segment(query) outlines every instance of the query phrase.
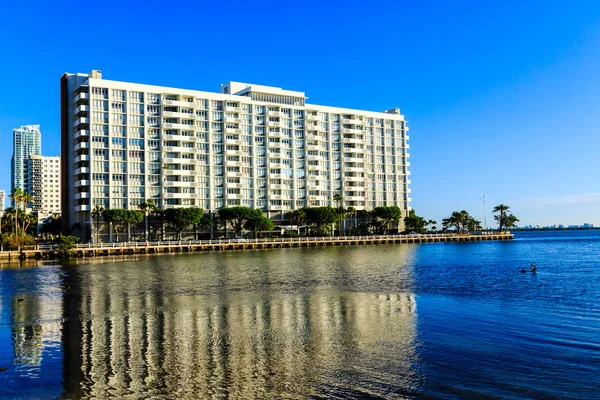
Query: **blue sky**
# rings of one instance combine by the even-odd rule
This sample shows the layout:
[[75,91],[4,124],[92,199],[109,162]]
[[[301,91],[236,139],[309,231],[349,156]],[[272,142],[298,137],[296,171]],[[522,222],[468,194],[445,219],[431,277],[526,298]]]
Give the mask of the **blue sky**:
[[596,1],[560,2],[400,1],[290,2],[230,2],[117,2],[105,1],[92,8],[82,2],[9,2],[0,9],[0,133],[5,144],[0,150],[0,188],[9,191],[12,128],[27,124],[42,124],[43,155],[57,155],[60,150],[59,79],[63,72],[87,72],[92,69],[102,69],[105,78],[218,92],[219,84],[231,80],[259,83],[307,92],[311,103],[374,110],[400,107],[410,125],[412,205],[424,218],[440,220],[455,210],[465,209],[483,221],[483,204],[478,197],[487,195],[488,225],[492,224],[490,209],[501,202],[510,205],[523,224],[600,224],[600,170],[598,166],[600,113],[600,3]]

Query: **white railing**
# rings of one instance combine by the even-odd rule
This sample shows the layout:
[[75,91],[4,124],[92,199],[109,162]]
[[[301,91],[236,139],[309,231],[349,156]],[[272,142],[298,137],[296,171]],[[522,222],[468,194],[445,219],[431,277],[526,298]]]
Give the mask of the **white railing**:
[[[152,247],[171,246],[214,245],[233,244],[272,243],[296,243],[319,242],[352,241],[366,240],[409,239],[433,239],[458,238],[476,236],[485,236],[480,233],[462,234],[451,233],[447,234],[408,234],[386,235],[350,236],[318,237],[300,237],[278,238],[235,239],[192,240],[148,241],[150,242],[121,242],[90,244],[92,243],[76,245],[78,249],[92,248],[97,249]],[[496,233],[488,236],[513,236],[509,233]],[[38,248],[43,251],[42,244]],[[51,248],[43,248],[48,250]]]

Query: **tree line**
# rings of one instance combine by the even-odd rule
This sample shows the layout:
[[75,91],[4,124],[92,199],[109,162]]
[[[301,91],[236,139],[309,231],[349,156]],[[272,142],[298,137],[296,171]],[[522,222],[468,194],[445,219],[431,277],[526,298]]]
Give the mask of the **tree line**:
[[[473,217],[465,210],[451,212],[453,213],[450,216],[442,220],[442,232],[454,231],[459,233],[463,233],[482,230],[481,222]],[[411,210],[405,220],[405,233],[425,233],[429,231],[437,231],[436,221],[426,220],[423,217],[417,216],[415,210]],[[498,230],[502,232],[510,229],[516,227],[516,222],[519,221],[517,217],[509,211],[511,207],[501,204],[493,208],[494,219],[498,222],[499,227]]]

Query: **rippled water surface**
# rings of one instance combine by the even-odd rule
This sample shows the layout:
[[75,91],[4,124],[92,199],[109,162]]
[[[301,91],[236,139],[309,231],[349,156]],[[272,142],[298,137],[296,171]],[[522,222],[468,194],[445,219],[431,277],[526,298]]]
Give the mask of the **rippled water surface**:
[[[267,250],[104,259],[61,265],[34,265],[4,264],[0,270],[0,369],[0,398],[229,398],[233,399],[272,398],[600,398],[600,231],[517,233],[515,241],[466,243]],[[531,263],[538,265],[535,275],[528,270]]]

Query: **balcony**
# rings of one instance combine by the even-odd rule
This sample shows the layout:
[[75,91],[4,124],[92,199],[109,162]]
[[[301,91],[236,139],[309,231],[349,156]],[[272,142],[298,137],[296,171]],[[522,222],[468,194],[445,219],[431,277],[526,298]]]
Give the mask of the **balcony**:
[[225,182],[225,186],[228,188],[242,188],[242,184],[241,183]]
[[85,162],[83,161],[88,161],[90,160],[90,156],[88,155],[80,155],[76,157],[75,156],[74,163]]
[[341,120],[343,124],[364,125],[365,123],[365,121],[358,119],[351,119],[345,118]]
[[163,173],[164,175],[168,175],[185,176],[194,175],[196,171],[194,170],[181,170],[163,169]]
[[197,194],[193,193],[165,193],[162,195],[166,198],[175,198],[186,199],[193,198],[197,197]]
[[362,144],[364,143],[364,139],[360,138],[342,138],[342,141],[345,143]]
[[173,100],[169,100],[163,99],[162,102],[163,105],[177,106],[184,107],[192,108],[196,106],[194,102],[183,101]]
[[226,171],[226,173],[225,173],[227,177],[241,177],[244,175],[240,172],[230,171]]
[[79,118],[75,119],[74,124],[73,126],[76,127],[79,125],[84,124],[89,124],[89,118],[81,117],[83,118]]
[[227,199],[242,199],[243,197],[243,195],[241,194],[237,194],[225,193],[226,200]]
[[365,197],[363,196],[344,196],[344,200],[349,201],[364,201],[365,199]]
[[309,155],[305,158],[308,160],[313,161],[324,161],[325,159],[325,157],[317,155]]
[[80,142],[74,146],[74,151],[77,151],[81,149],[89,149],[89,142]]
[[361,163],[365,163],[366,159],[362,158],[354,157],[345,157],[344,156],[343,161],[348,162]]
[[350,186],[347,184],[345,185],[344,186],[346,191],[353,192],[365,192],[366,190],[366,188],[365,187],[355,186]]
[[357,167],[359,166],[350,167],[344,166],[343,169],[344,171],[349,172],[364,172],[364,167]]
[[306,140],[323,141],[327,141],[327,140],[324,136],[313,134],[307,134],[306,136]]
[[310,120],[315,121],[319,119],[318,115],[314,115],[308,114],[306,116],[305,114],[305,119],[308,120]]
[[186,153],[193,153],[196,149],[193,147],[170,146],[168,146],[163,148],[163,151],[167,152]]
[[280,184],[272,184],[268,186],[270,190],[271,189],[283,189],[284,187],[284,185]]
[[306,148],[308,150],[320,151],[324,151],[325,150],[323,146],[319,145],[307,145]]
[[288,205],[286,209],[286,206],[280,205],[269,205],[268,208],[269,210],[274,211],[279,211],[286,210],[290,207]]
[[361,154],[365,152],[365,148],[349,147],[348,148],[344,147],[343,150],[344,152],[353,153],[357,153]]
[[195,130],[195,125],[191,125],[178,123],[162,123],[162,128],[165,129],[175,129],[192,131]]
[[85,199],[90,198],[90,193],[88,192],[80,192],[75,194],[75,199]]
[[282,136],[281,132],[268,132],[268,137],[273,138],[280,138]]
[[73,101],[75,104],[79,102],[81,100],[89,100],[89,94],[84,92],[82,93],[81,93],[76,96],[75,97]]
[[344,176],[343,179],[345,181],[352,181],[361,182],[365,181],[365,178],[360,176]]
[[81,112],[89,112],[89,106],[87,105],[81,105],[74,110],[74,114],[76,115],[80,113]]
[[240,150],[225,150],[225,155],[232,156],[242,156],[242,151]]
[[91,206],[89,205],[79,205],[75,207],[75,211],[78,212],[82,212],[89,211],[91,210]]
[[242,119],[238,117],[226,117],[225,120],[225,122],[234,123],[241,123],[242,121]]
[[280,142],[268,142],[268,147],[273,148],[280,148],[284,147],[282,143]]
[[174,140],[192,142],[194,142],[198,139],[194,136],[182,135],[174,134],[176,135],[170,134],[166,134],[162,136],[164,140]]
[[284,177],[284,175],[283,174],[275,173],[269,173],[269,178],[276,179],[283,179]]
[[164,157],[164,162],[170,164],[196,164],[197,160],[193,158]]
[[353,134],[363,134],[366,133],[362,130],[358,129],[354,129],[344,128],[343,130],[342,128],[342,133]]
[[225,131],[226,133],[233,134],[241,134],[242,132],[242,130],[237,128],[226,128]]
[[89,186],[90,185],[90,181],[88,180],[79,180],[77,181],[76,181],[74,186],[77,187],[85,186]]
[[84,174],[89,174],[90,172],[90,168],[88,167],[80,167],[82,168],[77,168],[75,171],[75,175]]
[[225,139],[225,144],[228,145],[242,145],[242,141],[238,139]]
[[281,163],[269,163],[269,168],[286,168],[285,164]]
[[162,114],[163,117],[172,117],[186,119],[195,119],[196,117],[195,113],[178,112],[167,111],[163,111]]
[[80,130],[75,133],[74,138],[76,140],[81,137],[89,137],[89,130]]
[[308,131],[320,131],[323,129],[318,125],[308,125],[304,128]]
[[319,195],[309,195],[308,198],[308,200],[320,200],[324,201],[329,199],[325,196]]
[[282,126],[281,122],[268,121],[268,125],[272,127],[282,127],[283,125]]
[[168,187],[193,187],[195,186],[195,182],[174,181],[164,181],[163,184],[163,186]]

